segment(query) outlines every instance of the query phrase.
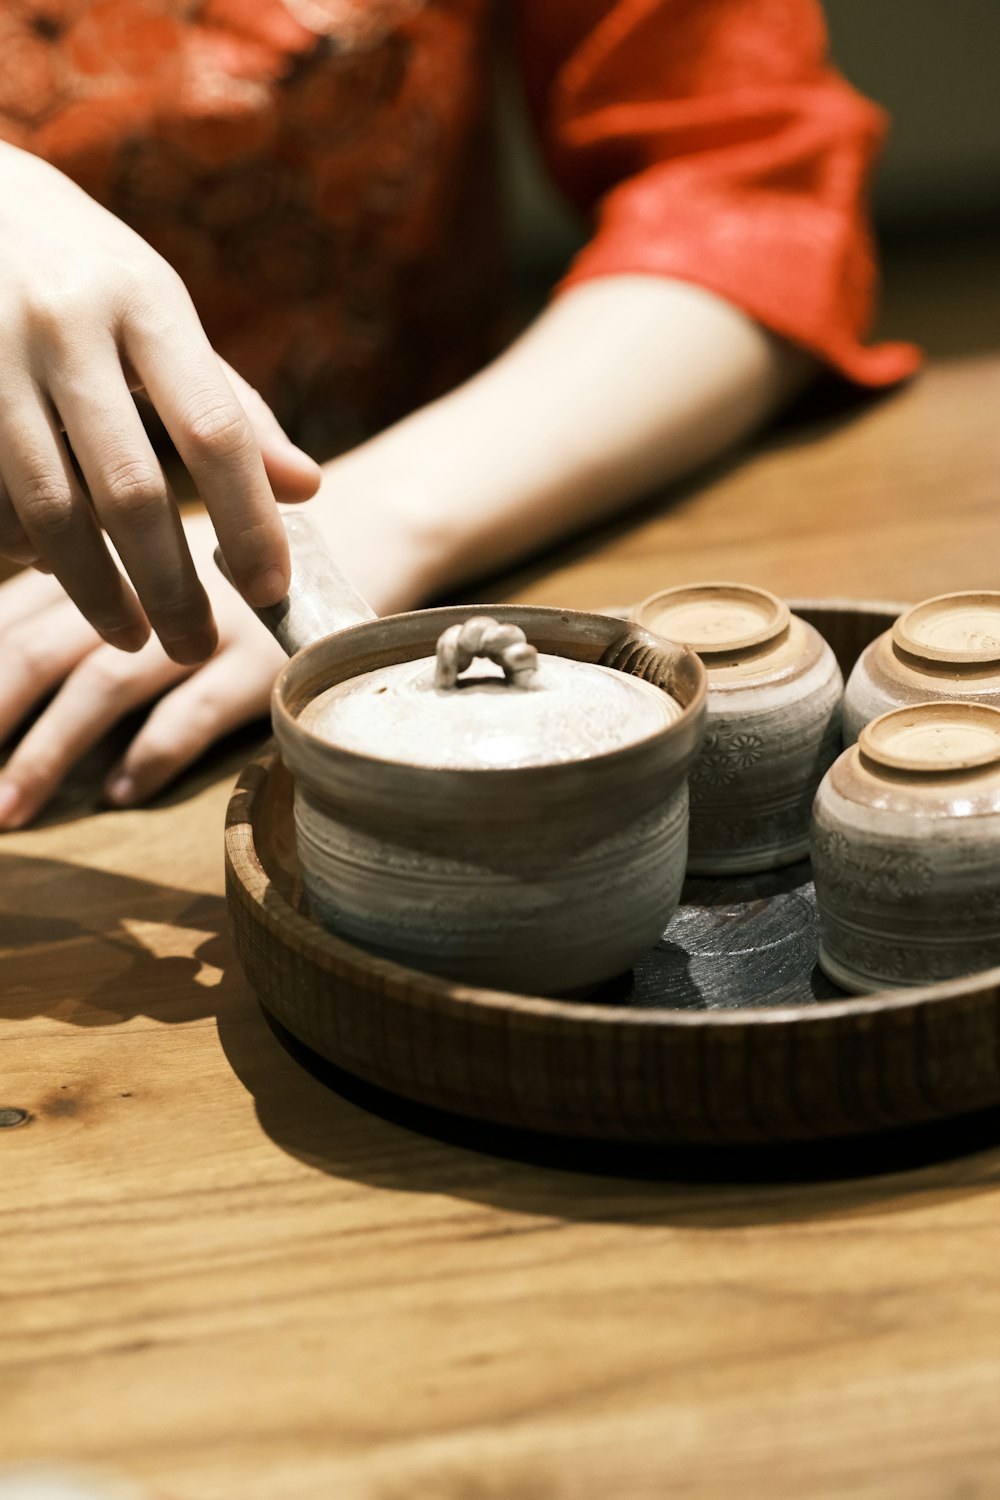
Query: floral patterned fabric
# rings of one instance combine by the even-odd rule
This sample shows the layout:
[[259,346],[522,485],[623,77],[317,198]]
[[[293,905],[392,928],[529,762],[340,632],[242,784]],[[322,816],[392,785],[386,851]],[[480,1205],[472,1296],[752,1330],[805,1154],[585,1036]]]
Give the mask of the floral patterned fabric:
[[[145,237],[181,272],[217,349],[263,392],[286,424],[317,451],[344,446],[455,383],[493,352],[503,329],[506,285],[491,130],[491,61],[498,19],[489,0],[4,0],[0,5],[0,136],[51,161]],[[867,351],[857,342],[870,314],[874,273],[861,205],[865,175],[882,132],[881,118],[826,67],[821,19],[811,0],[523,0],[515,15],[525,76],[555,176],[583,209],[599,209],[598,230],[566,281],[623,271],[686,277],[711,287],[859,380],[881,384],[908,373],[915,356],[899,346]]]

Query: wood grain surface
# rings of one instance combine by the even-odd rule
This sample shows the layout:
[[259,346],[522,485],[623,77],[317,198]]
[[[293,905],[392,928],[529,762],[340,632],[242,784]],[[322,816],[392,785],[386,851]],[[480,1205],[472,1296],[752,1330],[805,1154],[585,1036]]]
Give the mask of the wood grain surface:
[[[530,1143],[434,1139],[429,1118],[388,1119],[306,1071],[269,1029],[235,964],[224,924],[222,819],[236,771],[263,736],[242,736],[147,811],[96,811],[101,757],[93,758],[41,827],[4,837],[0,867],[0,1109],[9,1110],[0,1129],[0,1463],[32,1455],[107,1465],[159,1500],[594,1500],[729,1499],[974,1499],[1000,1490],[1000,1121],[994,1116],[848,1150],[739,1157],[681,1153],[624,1161],[594,1152],[531,1153]],[[787,426],[773,444],[685,493],[489,592],[582,608],[643,596],[660,585],[714,575],[742,578],[786,594],[901,598],[996,583],[1000,542],[1000,358],[940,364],[910,388],[844,418]]]

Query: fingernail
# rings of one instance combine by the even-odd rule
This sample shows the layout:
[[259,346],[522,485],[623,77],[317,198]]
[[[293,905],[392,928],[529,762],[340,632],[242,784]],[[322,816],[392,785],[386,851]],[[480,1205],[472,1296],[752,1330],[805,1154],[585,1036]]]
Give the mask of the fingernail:
[[319,466],[306,451],[301,448],[292,438],[274,415],[270,412],[274,425],[274,434],[285,447],[289,455],[298,461],[302,466],[307,467],[311,470],[318,470]]
[[258,575],[250,584],[245,592],[248,602],[257,608],[276,604],[285,596],[287,589],[285,578],[281,571],[276,568],[271,568]]
[[199,632],[181,639],[163,642],[164,648],[171,659],[183,665],[195,665],[208,660],[214,653],[218,645],[218,635],[214,629]]
[[136,652],[144,646],[149,638],[149,630],[146,625],[138,624],[133,624],[113,630],[103,632],[106,641],[117,648],[132,653]]
[[0,828],[11,828],[17,826],[19,808],[21,801],[20,787],[9,781],[0,781]]
[[110,802],[120,805],[126,805],[135,800],[137,790],[135,782],[132,777],[123,772],[112,778],[106,788],[106,797]]
[[320,465],[299,447],[282,431],[282,435],[284,439],[288,454],[302,470],[308,472],[311,476],[321,474]]

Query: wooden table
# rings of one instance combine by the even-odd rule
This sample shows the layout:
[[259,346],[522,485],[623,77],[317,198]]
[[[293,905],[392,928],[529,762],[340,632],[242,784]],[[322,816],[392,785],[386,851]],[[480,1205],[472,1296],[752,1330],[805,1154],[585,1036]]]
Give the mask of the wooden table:
[[[433,1139],[358,1106],[303,1070],[271,1032],[231,956],[222,895],[221,824],[234,772],[256,741],[244,735],[147,811],[95,811],[100,765],[86,769],[43,826],[2,839],[0,1106],[30,1113],[26,1124],[0,1130],[0,1463],[29,1455],[108,1465],[160,1500],[625,1500],[730,1496],[931,1500],[997,1494],[1000,1481],[1000,1121],[988,1118],[879,1149],[771,1158],[662,1159],[656,1176],[614,1175],[584,1150],[515,1161]],[[582,606],[628,601],[660,585],[709,576],[749,579],[787,594],[903,598],[1000,583],[1000,358],[940,364],[910,388],[844,417],[794,423],[751,457],[503,585],[514,598]]]

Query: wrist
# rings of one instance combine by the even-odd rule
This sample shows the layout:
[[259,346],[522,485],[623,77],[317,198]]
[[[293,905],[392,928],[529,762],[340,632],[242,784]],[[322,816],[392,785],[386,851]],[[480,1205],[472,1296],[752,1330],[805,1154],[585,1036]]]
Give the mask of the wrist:
[[440,587],[442,555],[438,540],[426,522],[426,512],[403,479],[377,461],[370,444],[323,465],[321,490],[303,507],[314,517],[335,560],[379,615],[396,613],[418,607]]

